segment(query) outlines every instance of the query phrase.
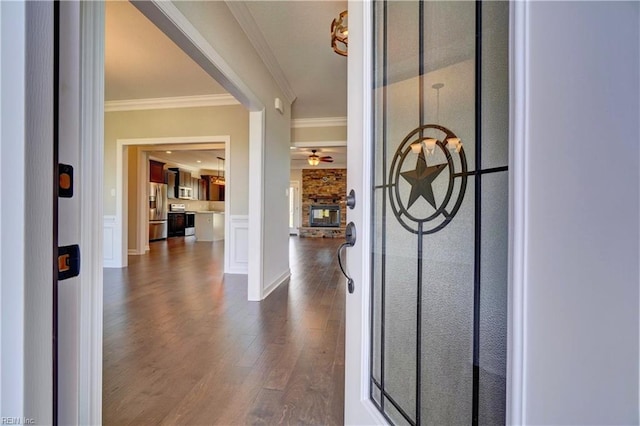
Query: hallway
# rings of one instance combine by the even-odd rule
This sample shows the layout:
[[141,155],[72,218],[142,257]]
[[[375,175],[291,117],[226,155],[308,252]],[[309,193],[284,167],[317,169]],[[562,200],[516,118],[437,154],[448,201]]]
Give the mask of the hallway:
[[341,240],[321,239],[302,239],[290,237],[291,281],[280,286],[263,302],[247,302],[246,275],[222,276],[223,243],[198,243],[190,239],[176,238],[152,244],[147,256],[129,256],[129,268],[104,270],[103,421],[105,425],[143,424],[226,424],[343,424],[344,342],[344,285],[337,265],[336,252]]

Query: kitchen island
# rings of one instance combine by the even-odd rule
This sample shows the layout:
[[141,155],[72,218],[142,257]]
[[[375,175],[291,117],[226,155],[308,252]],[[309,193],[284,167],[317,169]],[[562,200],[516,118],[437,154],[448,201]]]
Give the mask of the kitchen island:
[[195,216],[195,235],[197,241],[215,241],[224,240],[225,237],[224,232],[224,211],[197,211]]

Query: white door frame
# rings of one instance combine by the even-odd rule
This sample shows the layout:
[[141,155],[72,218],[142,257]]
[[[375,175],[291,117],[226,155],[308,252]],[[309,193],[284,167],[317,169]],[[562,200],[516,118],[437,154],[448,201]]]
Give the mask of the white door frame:
[[[114,239],[120,246],[114,267],[126,267],[128,263],[127,258],[128,252],[128,221],[125,214],[131,208],[135,208],[139,224],[137,235],[137,248],[142,251],[132,254],[144,254],[145,248],[148,244],[148,220],[145,197],[138,197],[138,204],[134,206],[128,206],[128,172],[127,168],[128,156],[127,147],[132,146],[159,145],[202,144],[224,144],[225,154],[225,176],[229,176],[229,167],[231,163],[230,152],[230,136],[225,135],[217,136],[197,136],[150,138],[142,138],[120,139],[116,140],[116,214]],[[138,167],[143,173],[138,172],[137,186],[140,194],[146,193],[148,168],[147,156],[144,152],[139,156]],[[232,183],[227,181],[227,190],[230,195],[225,198],[225,212],[230,211],[231,187]],[[225,237],[225,270],[228,263],[229,239]],[[229,235],[229,214],[225,214],[225,235]]]
[[301,185],[300,181],[290,181],[290,191],[292,187],[294,189],[293,194],[289,194],[290,197],[293,197],[294,208],[293,217],[293,227],[290,227],[289,231],[290,235],[293,234],[298,235],[301,221],[301,216],[300,218],[301,210],[301,202],[300,189]]

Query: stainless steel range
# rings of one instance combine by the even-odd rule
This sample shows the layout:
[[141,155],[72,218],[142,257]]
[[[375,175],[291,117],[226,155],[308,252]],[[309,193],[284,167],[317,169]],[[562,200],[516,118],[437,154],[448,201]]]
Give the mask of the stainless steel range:
[[181,203],[170,204],[169,219],[169,237],[176,236],[188,236],[195,235],[195,213],[185,211],[185,204]]

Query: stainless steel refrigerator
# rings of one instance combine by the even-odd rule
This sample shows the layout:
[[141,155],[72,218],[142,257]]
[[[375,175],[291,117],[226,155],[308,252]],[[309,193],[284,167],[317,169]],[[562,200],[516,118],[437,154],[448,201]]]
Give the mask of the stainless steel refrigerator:
[[149,241],[159,240],[167,238],[168,227],[167,218],[168,205],[167,192],[167,185],[159,183],[149,183]]

